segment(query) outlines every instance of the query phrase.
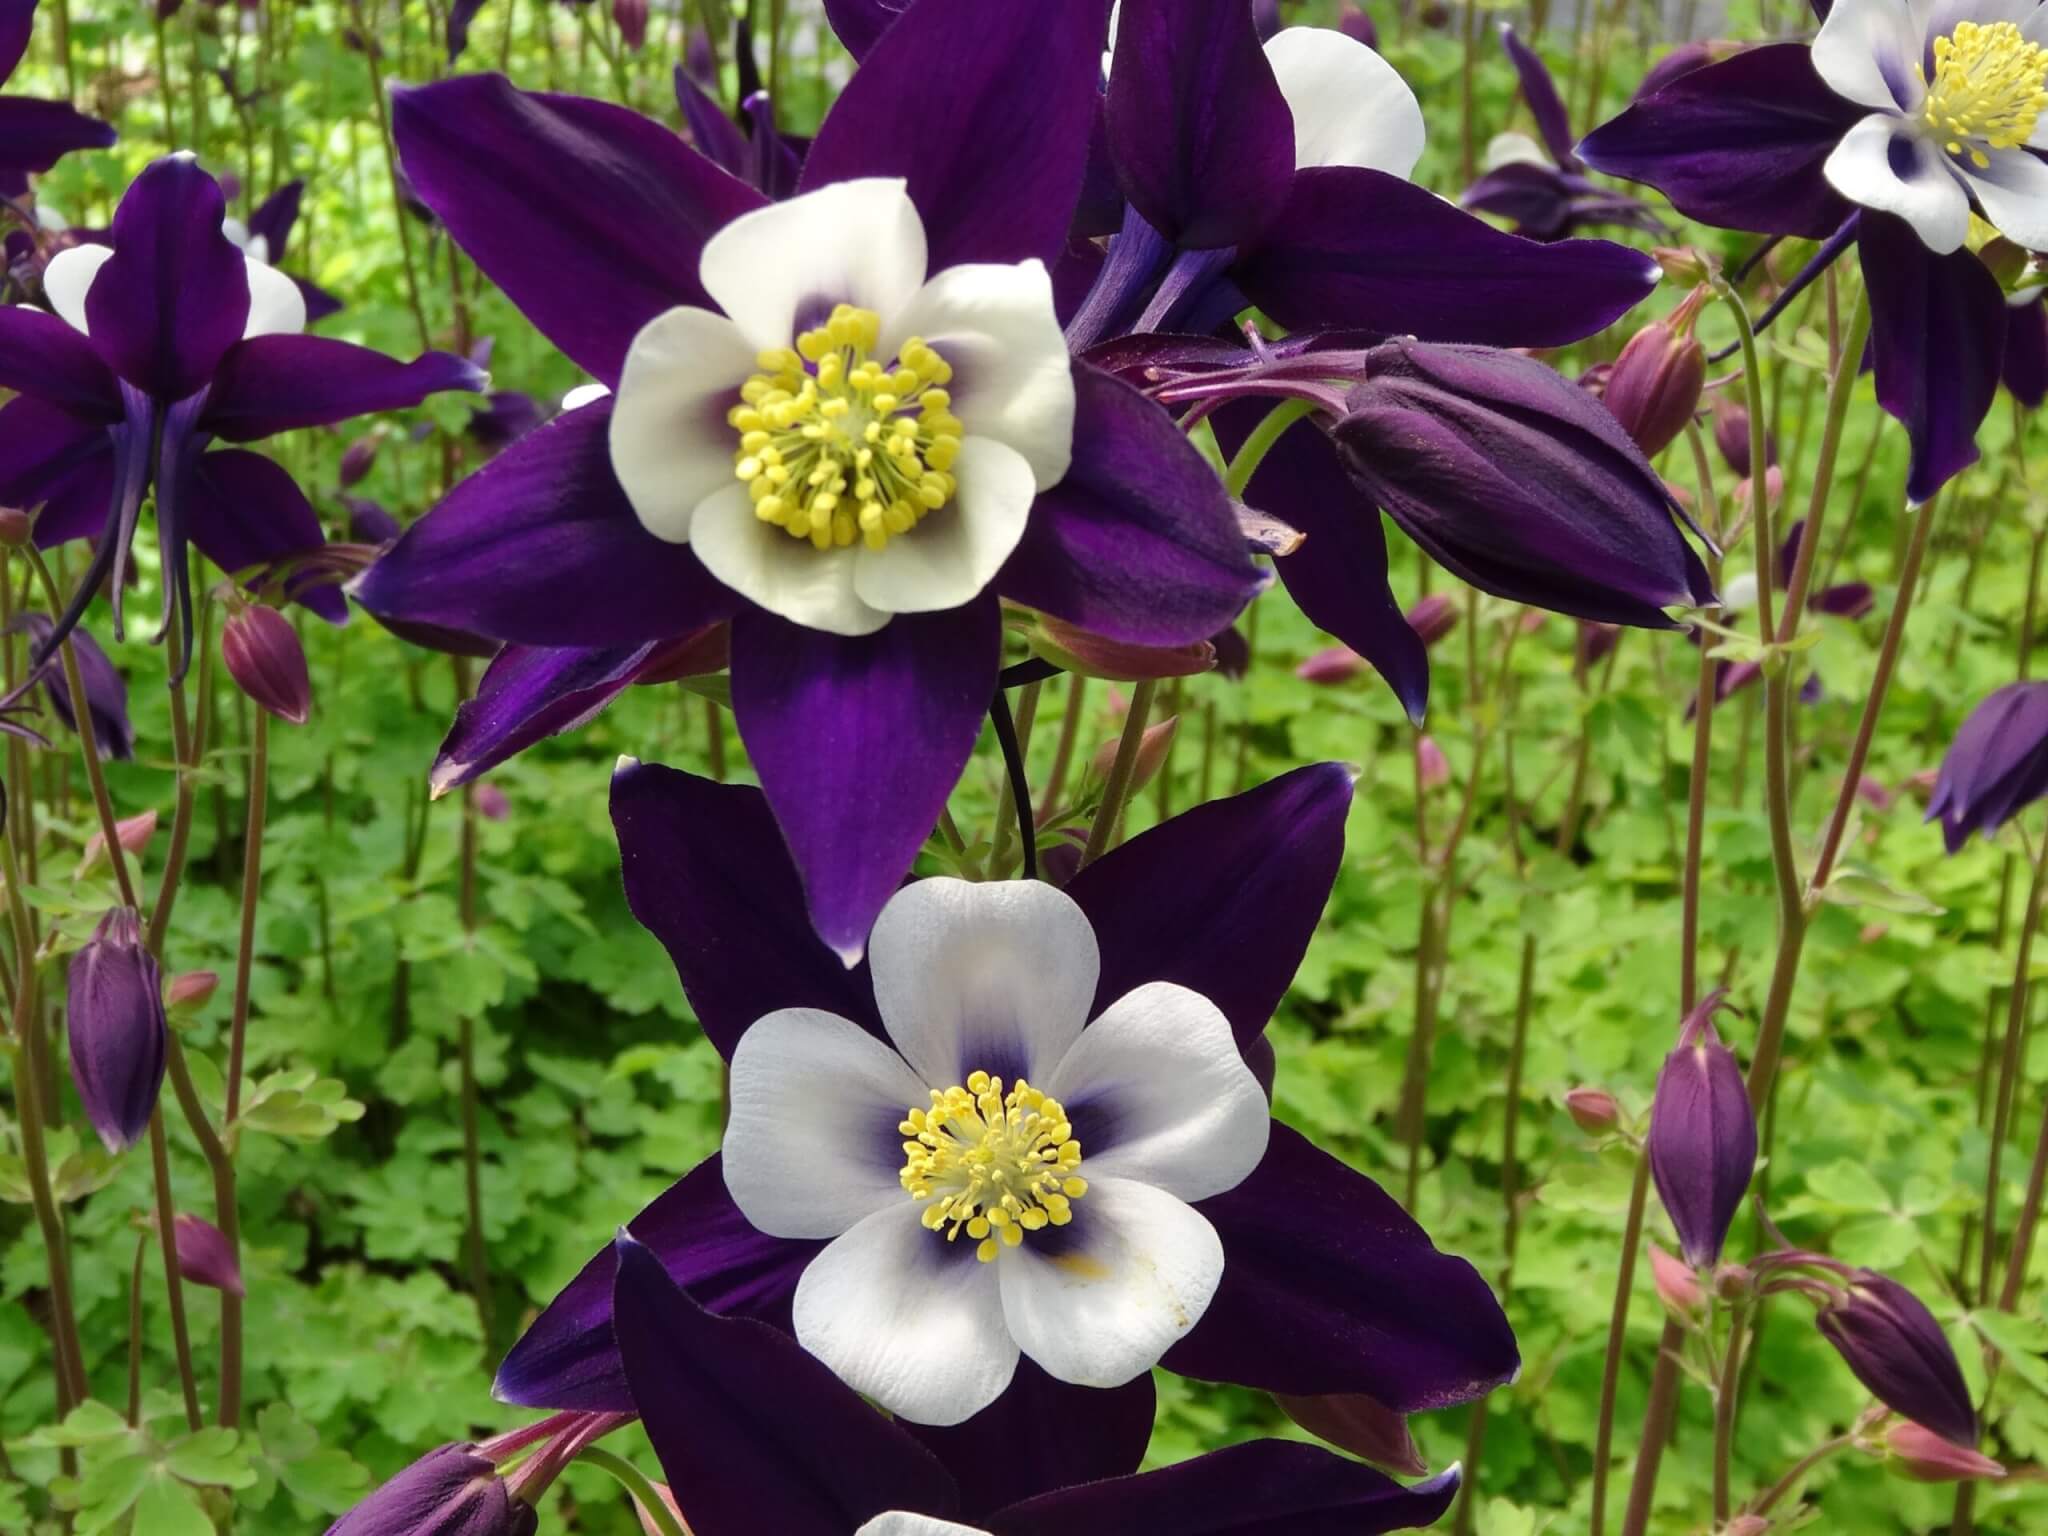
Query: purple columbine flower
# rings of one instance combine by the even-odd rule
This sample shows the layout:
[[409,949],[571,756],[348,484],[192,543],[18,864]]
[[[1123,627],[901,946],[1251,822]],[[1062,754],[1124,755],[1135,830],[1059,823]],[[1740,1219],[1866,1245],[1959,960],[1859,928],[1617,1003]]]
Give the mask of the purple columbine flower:
[[[0,308],[0,384],[20,392],[0,413],[0,502],[41,509],[33,534],[44,548],[82,537],[98,541],[93,559],[55,633],[69,632],[105,580],[114,598],[116,635],[120,634],[120,596],[139,510],[153,482],[165,581],[165,620],[177,603],[189,652],[188,540],[227,572],[246,570],[320,547],[320,519],[287,473],[270,459],[239,449],[205,451],[216,438],[240,444],[296,427],[337,422],[370,411],[409,407],[439,389],[480,389],[483,376],[463,360],[433,352],[408,365],[350,343],[302,335],[305,303],[290,279],[236,249],[222,231],[224,203],[218,184],[186,153],[155,161],[132,183],[116,211],[109,245],[80,245],[58,254],[45,272],[45,292],[56,314],[24,307]],[[346,611],[339,592],[316,586],[296,594],[323,616],[340,623]]]
[[[114,145],[118,135],[110,125],[76,112],[69,104],[12,95],[0,95],[0,198],[20,198],[27,192],[27,175],[49,170],[64,154],[83,149],[102,149]],[[0,84],[4,84],[23,58],[31,36],[38,0],[0,0]]]
[[1815,1323],[1858,1379],[1885,1405],[1958,1446],[1974,1448],[1980,1431],[1973,1400],[1949,1341],[1931,1312],[1908,1288],[1881,1274],[1862,1268],[1845,1275],[1844,1284],[1820,1309]]
[[326,1536],[534,1536],[539,1521],[534,1507],[514,1496],[492,1462],[470,1444],[450,1444],[439,1447],[402,1470],[328,1528]]
[[[972,1469],[941,1463],[907,1424],[888,1421],[785,1335],[756,1321],[714,1315],[677,1284],[653,1251],[623,1232],[614,1248],[613,1313],[632,1394],[682,1516],[697,1536],[972,1536],[1208,1530],[1259,1532],[1293,1529],[1307,1508],[1330,1528],[1358,1536],[1429,1525],[1448,1508],[1461,1483],[1457,1467],[1410,1488],[1315,1446],[1260,1439],[1147,1473],[1135,1472],[1149,1424],[1105,1475],[1088,1479],[1077,1465],[1060,1474],[1058,1447],[1034,1458],[1033,1447],[1063,1440],[1072,1426],[1046,1423],[1030,1438],[998,1447]],[[988,1494],[1005,1461],[1039,1459],[1055,1480],[1020,1497]]]
[[[305,186],[303,179],[295,179],[278,188],[252,212],[246,222],[230,217],[223,221],[223,234],[253,261],[276,268],[283,263],[290,235],[298,218]],[[343,302],[310,281],[286,274],[303,298],[307,325],[338,312],[344,307]]]
[[1659,1196],[1677,1232],[1685,1261],[1698,1270],[1715,1264],[1754,1170],[1758,1147],[1757,1130],[1740,1066],[1714,1030],[1712,1016],[1725,1002],[1718,990],[1703,1000],[1684,1020],[1677,1046],[1666,1059],[1657,1080],[1646,1147]]
[[[631,764],[613,782],[628,902],[670,951],[697,1016],[738,1080],[733,1140],[632,1220],[631,1232],[702,1306],[792,1329],[843,1373],[905,1410],[910,1429],[949,1466],[968,1470],[983,1508],[1135,1466],[1154,1416],[1148,1358],[1188,1375],[1300,1395],[1364,1391],[1401,1413],[1467,1400],[1514,1374],[1513,1335],[1485,1283],[1466,1262],[1440,1253],[1384,1192],[1280,1123],[1261,1129],[1246,1078],[1271,1071],[1263,1031],[1308,943],[1341,860],[1351,775],[1334,764],[1303,769],[1145,832],[1074,875],[1063,896],[1023,882],[962,890],[949,881],[914,884],[884,916],[869,962],[851,972],[802,924],[799,878],[760,792]],[[932,1125],[932,1089],[979,1097],[978,1072],[1000,1077],[1026,1117],[1021,1077],[1062,1104],[1065,1134],[1040,1124],[1057,1161],[1078,1144],[1064,1224],[1041,1197],[979,1234],[948,1138],[974,1137],[974,1122]],[[632,1411],[610,1318],[616,1260],[607,1249],[558,1296],[500,1367],[498,1395],[520,1404]],[[798,1100],[810,1157],[795,1175],[762,1116]],[[1043,1281],[1059,1256],[1070,1279],[1049,1296]],[[1143,1059],[1120,1077],[1106,1069],[1128,1047]],[[898,1131],[914,1107],[926,1115],[918,1135]]]
[[1128,386],[1066,356],[1049,265],[1065,252],[1099,98],[1101,8],[1087,0],[1059,0],[1048,9],[979,2],[915,8],[890,27],[833,107],[805,157],[799,195],[774,205],[657,124],[610,104],[522,94],[498,76],[472,76],[399,93],[394,132],[412,180],[461,244],[543,331],[613,394],[563,413],[461,484],[353,586],[371,610],[529,646],[586,648],[608,672],[639,648],[730,619],[734,718],[803,873],[812,921],[851,964],[969,757],[1000,668],[1002,597],[1130,644],[1177,646],[1205,639],[1230,621],[1262,584],[1217,478],[1165,413]]
[[2048,167],[2032,151],[2048,141],[2048,12],[2029,0],[1965,0],[1938,7],[1901,5],[1895,0],[1841,0],[1830,9],[1814,42],[1766,45],[1680,75],[1587,137],[1579,153],[1593,168],[1661,188],[1681,212],[1708,224],[1772,235],[1822,239],[1822,251],[1773,305],[1772,314],[1854,241],[1872,306],[1872,352],[1879,403],[1906,425],[1912,446],[1907,495],[1918,504],[1978,457],[1975,435],[1998,385],[2008,320],[2000,283],[1965,244],[1973,209],[2020,247],[2048,247]]
[[1948,852],[1957,853],[1974,832],[1988,835],[2048,791],[2048,682],[2019,682],[1997,689],[1975,708],[1958,731],[1941,764],[1925,819],[1940,822]]
[[[86,717],[94,733],[96,745],[102,757],[126,761],[134,757],[135,732],[129,716],[125,679],[91,634],[77,630],[70,636],[85,692]],[[49,657],[16,691],[16,697],[39,684],[53,711],[66,726],[77,731],[79,717],[60,654],[55,654],[55,627],[48,615],[32,612],[20,616],[14,623],[29,636],[35,654]]]
[[110,1153],[120,1153],[142,1136],[154,1109],[166,1067],[167,1027],[158,962],[144,946],[139,919],[131,908],[117,908],[103,916],[90,940],[72,956],[67,974],[66,1025],[72,1076],[89,1120]]

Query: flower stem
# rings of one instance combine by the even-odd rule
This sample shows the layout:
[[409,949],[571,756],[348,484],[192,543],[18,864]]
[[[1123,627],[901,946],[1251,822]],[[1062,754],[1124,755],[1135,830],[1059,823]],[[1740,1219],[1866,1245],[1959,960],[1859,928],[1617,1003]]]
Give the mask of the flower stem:
[[[2008,996],[2007,1018],[1995,1095],[1981,1226],[1977,1298],[1989,1301],[1996,1256],[1997,1216],[2004,1146],[2009,1134],[2030,1003],[2030,975],[2034,942],[2048,892],[2048,834],[2044,834],[2034,865],[2019,934],[2014,974]],[[2016,1227],[2005,1289],[2013,1292],[2025,1265],[2021,1227]],[[2037,1145],[2035,1157],[2036,1175],[2030,1175],[2028,1198],[2037,1217],[2040,1200],[2037,1175],[2044,1149]],[[2031,1242],[2032,1217],[2022,1213],[2026,1241]],[[2012,1303],[2001,1299],[2001,1307],[2010,1311]]]
[[1651,1176],[1647,1156],[1639,1149],[1627,1214],[1606,1347],[1596,1427],[1589,1536],[1601,1536],[1604,1530],[1618,1379]]
[[183,1292],[183,1283],[176,1256],[175,1219],[163,1108],[160,1100],[152,1112],[148,1129],[154,1181],[157,1236],[163,1262],[168,1307],[188,1429],[197,1432],[202,1423]]
[[1241,498],[1252,477],[1267,454],[1290,427],[1310,414],[1314,408],[1308,401],[1287,398],[1274,406],[1253,430],[1230,461],[1224,476],[1225,491],[1233,498]]
[[1684,1330],[1675,1319],[1667,1318],[1660,1338],[1629,1497],[1621,1529],[1623,1536],[1643,1536],[1650,1516],[1650,1508],[1665,1446],[1669,1439],[1675,1413],[1680,1374],[1680,1353],[1684,1344]]
[[1730,1468],[1735,1421],[1742,1383],[1741,1368],[1748,1310],[1744,1304],[1737,1303],[1731,1313],[1726,1353],[1721,1373],[1716,1384],[1712,1473],[1714,1518],[1717,1529],[1726,1524],[1731,1513]]
[[1042,797],[1041,814],[1049,814],[1058,807],[1078,741],[1079,732],[1085,712],[1087,677],[1078,673],[1069,674],[1060,731],[1056,744],[1054,758]]
[[[470,1284],[478,1311],[487,1353],[493,1346],[494,1311],[489,1286],[489,1275],[484,1233],[479,1126],[479,1097],[475,1069],[475,1021],[465,1013],[458,1022],[458,1042],[464,1175],[467,1222],[465,1245]],[[477,926],[478,814],[473,783],[463,789],[461,807],[458,902],[460,919],[467,941],[473,945]],[[469,658],[455,657],[453,661],[458,699],[468,699],[473,691]]]
[[1092,823],[1080,862],[1082,869],[1092,863],[1110,846],[1130,795],[1135,776],[1136,764],[1156,688],[1156,679],[1143,679],[1136,683],[1103,796]]
[[1757,1499],[1751,1507],[1751,1512],[1760,1515],[1766,1514],[1782,1499],[1795,1489],[1802,1478],[1818,1464],[1853,1444],[1854,1436],[1846,1434],[1824,1442],[1802,1457],[1765,1493]]
[[364,55],[371,77],[371,100],[385,159],[410,308],[423,350],[432,348],[431,332],[425,313],[408,212],[401,193],[397,157],[391,127],[379,51],[374,41],[380,33],[365,20],[361,0],[348,0],[357,32],[365,39]]
[[[1715,703],[1715,664],[1706,635],[1701,636],[1695,704],[1693,753],[1688,790],[1687,837],[1682,882],[1680,1014],[1690,1012],[1699,997],[1699,945],[1701,878],[1706,790],[1711,768],[1712,723]],[[1685,429],[1697,472],[1702,509],[1708,513],[1708,529],[1717,531],[1719,522],[1712,472],[1699,424],[1689,420]],[[1719,560],[1710,561],[1710,575],[1718,582]]]
[[141,1389],[144,1323],[142,1291],[149,1240],[146,1232],[138,1234],[130,1279],[128,1384],[126,1418],[131,1427],[139,1428],[141,1423]]
[[999,683],[992,697],[990,716],[1005,764],[1005,777],[999,796],[995,823],[991,834],[990,873],[998,877],[1007,872],[1013,821],[1022,856],[1023,879],[1037,879],[1037,865],[1035,827],[1025,756],[1027,752],[1042,683],[1036,680],[1025,685],[1013,720],[1005,692]]
[[664,1536],[689,1536],[684,1528],[678,1524],[649,1480],[628,1462],[613,1452],[595,1445],[582,1449],[577,1459],[608,1473],[635,1498],[654,1528]]

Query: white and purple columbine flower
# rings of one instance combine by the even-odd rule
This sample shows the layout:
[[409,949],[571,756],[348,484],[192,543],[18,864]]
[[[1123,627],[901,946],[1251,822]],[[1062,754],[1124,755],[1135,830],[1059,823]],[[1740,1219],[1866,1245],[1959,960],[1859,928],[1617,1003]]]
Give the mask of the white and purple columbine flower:
[[[730,620],[734,717],[804,878],[811,920],[849,965],[906,872],[969,756],[1000,672],[1002,598],[1130,644],[1182,646],[1220,631],[1263,584],[1218,479],[1165,413],[1128,385],[1066,357],[1058,344],[1057,293],[1099,103],[1100,5],[965,0],[910,9],[869,53],[807,149],[795,197],[778,205],[655,122],[608,103],[520,93],[499,76],[471,76],[398,93],[393,126],[407,174],[455,238],[543,332],[611,394],[565,411],[460,485],[358,580],[352,591],[371,610],[553,653],[487,685],[498,720],[529,720],[638,674],[659,646]],[[461,782],[506,744],[475,741],[437,768],[437,783]]]
[[[412,406],[436,390],[481,388],[482,374],[464,360],[433,352],[408,365],[350,343],[301,335],[307,309],[291,279],[239,251],[224,234],[221,188],[187,153],[152,162],[132,183],[115,213],[109,244],[77,246],[54,257],[44,273],[45,294],[55,314],[24,306],[0,307],[0,385],[19,392],[0,412],[0,503],[39,508],[33,537],[44,548],[82,537],[98,541],[92,565],[42,651],[71,629],[106,577],[119,634],[122,578],[145,493],[154,482],[167,618],[175,601],[184,612],[189,647],[188,541],[226,571],[242,571],[316,549],[324,542],[319,519],[289,475],[272,460],[237,448],[206,452],[215,439],[241,444],[293,428],[338,422],[366,412]],[[299,593],[308,605],[337,623],[346,616],[339,592],[313,587]]]
[[[1154,1416],[1149,1359],[1184,1374],[1297,1395],[1366,1392],[1398,1413],[1472,1399],[1516,1371],[1513,1335],[1483,1280],[1462,1260],[1443,1254],[1379,1187],[1268,1117],[1253,1080],[1271,1073],[1263,1032],[1306,948],[1341,861],[1352,778],[1336,764],[1306,768],[1143,833],[1082,870],[1067,886],[916,884],[884,913],[867,962],[851,971],[803,924],[799,879],[760,791],[631,764],[614,779],[612,804],[630,906],[669,950],[701,1027],[733,1065],[734,1119],[724,1151],[689,1173],[630,1223],[631,1233],[704,1308],[774,1323],[883,1402],[991,1508],[1059,1484],[1123,1475],[1135,1466]],[[615,1258],[607,1249],[565,1288],[501,1365],[497,1393],[520,1405],[633,1412],[631,1337],[611,1325]],[[1000,1092],[1001,1128],[973,1101]],[[999,1167],[1018,1209],[993,1194]]]
[[[117,135],[110,125],[77,112],[67,103],[0,94],[0,198],[16,199],[27,191],[27,175],[49,170],[64,154],[83,149],[106,148],[115,143]],[[4,84],[24,56],[31,36],[38,0],[0,0],[0,84]]]

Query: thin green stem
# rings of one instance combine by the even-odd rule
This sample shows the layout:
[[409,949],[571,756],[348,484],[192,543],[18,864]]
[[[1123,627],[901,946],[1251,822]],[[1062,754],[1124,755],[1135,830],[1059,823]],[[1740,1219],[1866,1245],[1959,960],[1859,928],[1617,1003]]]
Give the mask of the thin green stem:
[[1987,1301],[1991,1294],[1997,1246],[1997,1215],[2002,1174],[2002,1156],[2008,1135],[2028,1015],[2030,995],[2030,973],[2034,943],[2048,891],[2048,834],[2043,835],[2034,865],[2018,939],[2015,969],[2008,996],[2007,1017],[1993,1109],[1983,1208],[1980,1216],[1981,1238],[1976,1296]]
[[1650,1181],[1648,1157],[1639,1149],[1626,1219],[1605,1353],[1596,1425],[1589,1536],[1602,1536],[1605,1526],[1607,1489],[1609,1480],[1616,1401],[1620,1369]]
[[650,1481],[627,1461],[613,1452],[600,1446],[589,1446],[581,1451],[577,1459],[609,1474],[634,1497],[660,1536],[689,1536],[688,1532],[676,1521]]
[[1854,1436],[1846,1434],[1824,1442],[1802,1457],[1767,1491],[1752,1504],[1751,1512],[1760,1515],[1766,1514],[1795,1489],[1801,1480],[1819,1463],[1854,1444]]
[[1233,498],[1240,498],[1263,459],[1289,427],[1310,414],[1315,407],[1305,401],[1290,398],[1274,406],[1258,424],[1230,460],[1224,476],[1225,491]]
[[1081,869],[1093,863],[1112,843],[1133,786],[1138,757],[1157,684],[1153,678],[1136,682],[1101,803],[1090,828],[1080,861]]
[[1730,1483],[1733,1437],[1741,1386],[1741,1367],[1748,1311],[1747,1306],[1738,1302],[1731,1313],[1726,1351],[1722,1369],[1716,1384],[1712,1473],[1714,1518],[1717,1530],[1726,1524],[1732,1511]]
[[163,1261],[167,1301],[171,1320],[174,1346],[188,1429],[197,1432],[203,1421],[200,1407],[183,1293],[183,1282],[176,1255],[175,1218],[163,1107],[160,1101],[153,1110],[149,1124],[149,1138],[154,1184],[157,1237]]

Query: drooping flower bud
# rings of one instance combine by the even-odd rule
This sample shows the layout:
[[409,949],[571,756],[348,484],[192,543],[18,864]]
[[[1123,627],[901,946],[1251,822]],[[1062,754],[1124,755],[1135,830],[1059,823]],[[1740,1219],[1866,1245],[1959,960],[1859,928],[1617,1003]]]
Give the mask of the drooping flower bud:
[[293,724],[304,724],[310,713],[310,679],[304,651],[293,623],[276,609],[253,604],[228,617],[222,632],[222,658],[231,676],[251,700],[274,716]]
[[401,535],[402,528],[394,517],[377,502],[362,497],[343,497],[343,502],[349,513],[349,532],[351,540],[361,544],[382,545],[394,541]]
[[1866,582],[1856,581],[1829,586],[1814,594],[1809,600],[1809,610],[1850,620],[1862,618],[1875,607],[1874,589]]
[[1339,645],[1314,653],[1297,666],[1296,675],[1305,681],[1325,685],[1346,682],[1358,676],[1369,665],[1364,658],[1346,646]]
[[1449,594],[1431,593],[1419,599],[1410,607],[1405,615],[1406,622],[1426,646],[1432,646],[1451,632],[1459,621],[1458,604]]
[[[115,825],[117,841],[128,856],[139,857],[146,848],[158,826],[158,813],[153,808],[133,817],[118,820]],[[101,830],[95,830],[89,835],[83,850],[79,871],[81,875],[91,873],[106,856],[105,836]]]
[[239,1296],[247,1294],[232,1250],[225,1236],[218,1228],[196,1216],[180,1212],[174,1223],[175,1252],[180,1274],[184,1280]]
[[1575,662],[1579,673],[1583,675],[1614,651],[1619,642],[1621,631],[1620,626],[1580,621],[1575,639]]
[[612,16],[628,49],[637,54],[645,45],[649,19],[649,0],[612,0]]
[[1416,741],[1417,773],[1420,786],[1425,791],[1439,787],[1448,782],[1450,775],[1449,763],[1441,747],[1432,736],[1422,735]]
[[1602,1089],[1586,1086],[1569,1089],[1563,1099],[1568,1113],[1578,1127],[1589,1135],[1606,1135],[1617,1129],[1620,1121],[1619,1105],[1612,1094]]
[[1654,628],[1674,628],[1663,609],[1713,601],[1707,570],[1679,532],[1673,500],[1644,457],[1610,414],[1575,385],[1534,359],[1483,347],[1434,345],[1404,340],[1376,346],[1366,356],[1365,379],[1347,396],[1347,413],[1331,430],[1347,475],[1441,565],[1484,592],[1575,617]]
[[539,1521],[534,1507],[513,1496],[492,1465],[468,1443],[442,1446],[402,1470],[330,1527],[325,1536],[533,1536]]
[[1909,776],[1901,782],[1900,793],[1911,796],[1915,801],[1924,806],[1928,804],[1939,780],[1939,769],[1923,769]]
[[175,1012],[196,1010],[204,1006],[216,990],[219,980],[218,973],[210,970],[196,970],[179,974],[171,979],[167,991],[167,1009]]
[[1886,1435],[1888,1462],[1909,1479],[1922,1482],[1945,1482],[2004,1478],[2007,1470],[1999,1463],[1972,1448],[1955,1445],[1919,1423],[1908,1421],[1895,1425]]
[[[1714,440],[1724,459],[1738,476],[1748,477],[1750,470],[1750,418],[1746,407],[1722,394],[1714,400]],[[1777,458],[1774,439],[1767,431],[1765,439],[1766,467],[1776,464]]]
[[[126,682],[90,634],[78,627],[69,636],[86,696],[86,710],[101,756],[124,761],[133,757],[135,737],[128,715]],[[53,653],[36,675],[54,712],[71,730],[78,730],[78,719],[61,656]],[[38,652],[48,644],[55,628],[47,615],[29,612],[16,621]]]
[[1214,669],[1216,658],[1215,646],[1205,640],[1177,647],[1151,647],[1107,639],[1050,616],[1042,616],[1027,639],[1034,653],[1073,673],[1113,680],[1155,679],[1195,675]]
[[1978,1421],[1969,1390],[1949,1342],[1934,1316],[1912,1292],[1889,1277],[1861,1268],[1847,1276],[1846,1289],[1821,1307],[1815,1323],[1855,1375],[1885,1406],[1959,1447],[1974,1448],[1979,1437]]
[[1956,853],[1973,833],[1991,833],[2027,805],[2048,793],[2048,682],[2018,682],[1994,691],[1973,711],[1958,730],[1940,766],[1925,820],[1940,820],[1948,852]]
[[381,443],[381,433],[371,432],[355,438],[344,450],[339,463],[338,480],[340,487],[345,490],[353,487],[365,478],[374,466]]
[[503,789],[493,784],[483,783],[477,785],[473,794],[478,813],[488,820],[503,821],[508,817],[510,810],[509,801]]
[[1655,457],[1684,430],[1698,408],[1706,377],[1706,351],[1693,333],[1693,325],[1709,291],[1701,287],[1688,296],[1668,318],[1650,323],[1630,338],[1617,358],[1604,388],[1604,403],[1646,456]]
[[119,1153],[137,1141],[147,1127],[159,1093],[166,1066],[167,1028],[158,962],[144,946],[141,927],[134,909],[114,908],[101,919],[91,940],[73,955],[67,973],[67,1030],[72,1076],[89,1120],[110,1152]]
[[32,520],[29,514],[22,509],[0,505],[0,545],[19,547],[27,543],[32,533]]
[[1650,1264],[1654,1289],[1665,1306],[1676,1313],[1689,1317],[1698,1315],[1705,1310],[1705,1292],[1696,1271],[1652,1241],[1649,1245]]
[[[1134,795],[1154,778],[1164,763],[1178,728],[1178,716],[1173,716],[1148,726],[1142,734],[1133,767],[1129,793]],[[1106,781],[1111,772],[1120,742],[1114,739],[1103,744],[1096,753],[1092,765],[1093,775],[1100,781]]]
[[1684,1257],[1695,1269],[1714,1266],[1753,1172],[1758,1150],[1757,1129],[1740,1066],[1713,1029],[1712,1017],[1725,1000],[1719,991],[1708,995],[1684,1020],[1677,1046],[1666,1059],[1658,1077],[1647,1141],[1651,1170],[1661,1200],[1677,1232]]
[[1295,1395],[1274,1393],[1275,1402],[1295,1424],[1326,1441],[1390,1471],[1415,1478],[1429,1471],[1410,1430],[1407,1417],[1363,1394]]
[[1716,48],[1726,46],[1704,41],[1693,41],[1681,45],[1653,64],[1635,89],[1633,99],[1639,101],[1684,75],[1714,62],[1717,57]]

